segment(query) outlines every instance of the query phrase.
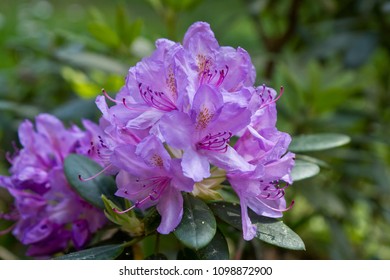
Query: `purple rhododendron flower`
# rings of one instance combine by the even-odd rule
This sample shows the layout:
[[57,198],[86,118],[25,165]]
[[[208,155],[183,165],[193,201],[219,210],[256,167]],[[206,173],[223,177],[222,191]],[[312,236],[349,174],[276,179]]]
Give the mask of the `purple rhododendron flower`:
[[[9,158],[11,165],[10,176],[0,176],[0,186],[6,187],[15,200],[13,233],[23,244],[28,245],[27,254],[31,256],[47,256],[66,249],[71,241],[77,249],[82,248],[89,240],[92,234],[105,224],[106,218],[102,212],[86,202],[73,191],[68,184],[63,171],[63,162],[66,156],[79,150],[87,151],[92,139],[92,132],[84,132],[74,125],[67,130],[58,119],[48,114],[42,114],[36,117],[36,128],[28,119],[19,126],[19,139],[23,148],[17,151],[15,155]],[[87,143],[84,148],[82,143]]]
[[[181,167],[179,159],[172,159],[159,140],[155,136],[151,135],[143,140],[137,147],[129,145],[118,147],[115,151],[113,158],[113,163],[121,169],[116,178],[118,189],[116,195],[126,198],[134,202],[134,207],[145,209],[155,205],[162,218],[161,222],[157,230],[161,233],[166,234],[174,230],[181,220],[183,212],[183,199],[180,191],[191,192],[194,184],[193,180],[184,176]],[[125,211],[130,211],[133,207]]]
[[[244,49],[220,46],[208,23],[196,22],[186,32],[182,44],[165,39],[157,39],[155,52],[129,69],[125,84],[114,99],[103,90],[104,96],[97,97],[96,104],[103,114],[101,123],[102,140],[107,138],[107,166],[120,173],[116,177],[118,188],[117,195],[132,201],[133,205],[122,213],[137,208],[144,210],[155,205],[163,220],[157,230],[161,233],[169,233],[180,223],[183,209],[181,192],[200,193],[194,190],[195,183],[204,188],[209,185],[202,181],[213,179],[211,170],[220,169],[230,182],[241,203],[244,238],[248,240],[255,236],[256,229],[249,219],[248,207],[261,216],[280,217],[287,208],[284,196],[285,188],[292,183],[290,174],[294,163],[294,154],[287,152],[291,137],[276,128],[276,102],[284,91],[277,95],[276,91],[265,86],[254,87],[256,72],[249,55]],[[106,99],[114,103],[110,108],[107,104]],[[230,143],[231,139],[237,140],[233,147]],[[203,195],[212,193],[202,190]]]
[[[159,124],[162,135],[168,144],[174,148],[180,149],[184,150],[182,165],[184,174],[196,181],[199,181],[210,176],[210,163],[226,170],[234,170],[238,169],[247,170],[254,169],[254,167],[246,162],[232,147],[228,145],[230,138],[237,132],[245,128],[250,123],[250,112],[246,109],[235,104],[229,103],[224,103],[221,94],[211,86],[206,85],[202,85],[198,90],[194,98],[192,110],[187,114],[183,112],[175,112],[165,115]],[[237,121],[231,121],[233,117]],[[180,119],[180,123],[175,121]]]

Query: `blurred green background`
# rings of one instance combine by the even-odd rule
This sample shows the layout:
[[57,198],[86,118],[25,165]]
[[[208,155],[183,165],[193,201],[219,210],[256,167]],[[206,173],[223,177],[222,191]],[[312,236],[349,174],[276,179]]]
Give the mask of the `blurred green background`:
[[[13,142],[17,142],[16,130],[21,120],[31,118],[41,112],[51,112],[68,123],[79,123],[81,118],[99,119],[99,112],[94,105],[94,99],[103,87],[113,95],[122,86],[128,68],[153,51],[155,39],[163,37],[179,41],[190,24],[199,20],[209,22],[221,45],[241,46],[249,52],[257,71],[257,85],[265,83],[275,88],[284,87],[286,92],[278,102],[278,128],[294,136],[309,133],[332,132],[348,134],[353,141],[346,146],[325,152],[310,153],[304,156],[321,159],[321,173],[315,177],[297,182],[287,191],[287,199],[295,199],[295,207],[284,215],[284,222],[300,235],[306,244],[306,251],[299,252],[276,248],[255,240],[240,249],[249,251],[247,256],[269,259],[390,259],[390,35],[390,1],[386,0],[287,0],[283,1],[261,0],[151,0],[147,1],[129,0],[62,1],[58,0],[1,0],[0,5],[0,174],[7,174],[9,166],[5,158],[6,151],[13,151]],[[24,258],[24,248],[10,234],[0,236],[0,259]],[[0,188],[0,213],[8,211],[12,199]],[[8,227],[9,223],[0,220],[0,231]]]

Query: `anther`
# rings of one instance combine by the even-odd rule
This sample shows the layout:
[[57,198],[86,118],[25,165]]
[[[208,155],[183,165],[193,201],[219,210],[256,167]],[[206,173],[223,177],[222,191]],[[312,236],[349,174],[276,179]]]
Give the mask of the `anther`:
[[116,100],[109,96],[107,92],[106,93],[105,89],[102,89],[102,92],[106,98],[115,103],[120,103],[120,102]]

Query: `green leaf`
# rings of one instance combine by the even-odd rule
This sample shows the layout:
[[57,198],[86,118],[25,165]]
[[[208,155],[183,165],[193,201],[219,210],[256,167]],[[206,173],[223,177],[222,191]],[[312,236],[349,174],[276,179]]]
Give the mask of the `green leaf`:
[[96,105],[93,100],[80,99],[72,99],[68,101],[63,103],[59,106],[55,107],[51,112],[55,116],[63,121],[67,121],[68,123],[72,122],[73,123],[79,123],[81,119],[93,119],[96,115]]
[[66,178],[72,187],[80,196],[93,205],[104,210],[105,206],[100,196],[104,195],[116,204],[122,206],[122,200],[114,195],[116,188],[115,182],[113,178],[102,174],[91,180],[85,181],[81,181],[78,177],[88,178],[98,173],[103,169],[100,165],[85,156],[75,154],[71,154],[64,160],[64,170]]
[[216,232],[216,222],[215,218],[213,214],[207,205],[201,200],[194,197],[190,195],[183,195],[184,199],[184,210],[183,217],[181,222],[174,232],[176,236],[183,244],[192,249],[197,250],[207,245],[213,238]]
[[195,7],[200,4],[203,0],[164,0],[163,2],[164,4],[172,9],[177,12],[183,11],[187,11]]
[[208,245],[200,249],[196,252],[197,255],[200,260],[225,260],[229,259],[229,250],[227,242],[224,235],[218,230],[217,231],[214,237]]
[[229,259],[229,250],[227,242],[223,234],[217,229],[216,233],[214,237],[209,244],[202,248],[198,250],[193,250],[189,248],[184,248],[178,252],[177,259],[182,260],[225,260]]
[[293,168],[291,174],[292,178],[294,182],[312,177],[316,175],[320,172],[320,170],[319,166],[313,163],[300,160],[296,160]]
[[3,112],[9,111],[17,114],[23,117],[28,118],[33,118],[40,113],[41,109],[38,108],[33,106],[22,104],[12,102],[8,101],[4,101],[0,100],[0,111]]
[[223,221],[227,223],[237,229],[242,230],[242,226],[241,211],[239,204],[235,203],[223,202],[215,202],[208,204],[209,208],[213,211],[215,215]]
[[124,248],[123,245],[103,245],[105,246],[96,247],[76,252],[68,254],[54,258],[54,260],[110,260],[114,259],[120,255],[123,251]]
[[120,43],[120,39],[116,33],[111,27],[106,24],[102,22],[94,21],[95,22],[90,22],[88,25],[89,32],[98,40],[109,46],[114,47],[118,47]]
[[294,137],[290,145],[289,150],[293,152],[302,152],[317,151],[329,149],[341,146],[346,144],[350,142],[350,137],[346,135],[340,134],[311,134],[309,135],[302,135]]
[[73,65],[79,67],[91,69],[98,69],[110,73],[114,73],[122,75],[127,72],[127,67],[120,62],[109,57],[104,55],[92,52],[82,52],[60,51],[55,52],[55,57],[65,62]]
[[294,250],[305,250],[305,245],[301,238],[292,230],[280,220],[259,216],[251,217],[253,223],[257,225],[256,237],[261,240],[266,242],[280,247],[289,249]]
[[[302,240],[299,236],[280,220],[257,215],[253,211],[249,210],[249,216],[253,224],[257,225],[256,237],[261,240],[270,244],[293,250],[305,250],[305,246]],[[233,204],[225,202],[215,202],[208,205],[213,211],[215,215],[225,222],[242,231],[241,210],[239,204]]]
[[177,258],[177,260],[199,260],[199,258],[195,250],[193,250],[189,248],[186,247],[178,251]]

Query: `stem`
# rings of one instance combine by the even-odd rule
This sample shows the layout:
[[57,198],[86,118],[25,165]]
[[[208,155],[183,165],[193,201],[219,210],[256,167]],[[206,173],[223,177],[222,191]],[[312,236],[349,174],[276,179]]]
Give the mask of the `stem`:
[[239,260],[243,257],[242,256],[244,250],[245,244],[245,240],[242,238],[240,238],[239,241],[237,248],[236,254],[235,254],[234,258],[235,260]]
[[212,168],[211,166],[210,173],[211,173],[217,170],[219,168],[217,166],[213,166]]
[[167,8],[164,15],[167,28],[168,36],[171,40],[176,41],[176,31],[177,19],[177,15],[175,11],[173,9]]
[[203,181],[211,180],[216,179],[224,179],[227,177],[223,175],[221,176],[215,176],[204,179]]
[[160,235],[157,231],[156,235],[155,250],[154,248],[155,254],[157,254],[159,253],[160,241]]
[[140,241],[141,241],[146,237],[144,236],[139,236],[141,237],[137,237],[129,241],[122,244],[122,247],[128,247],[132,246]]
[[[250,17],[253,23],[259,39],[260,43],[264,44],[264,45],[268,52],[272,54],[276,54],[280,53],[285,46],[290,40],[295,35],[298,23],[299,17],[299,10],[301,6],[302,0],[291,0],[290,4],[289,13],[286,15],[288,23],[287,29],[281,35],[277,36],[272,36],[266,33],[263,24],[262,17],[258,14],[250,13]],[[267,62],[264,70],[265,74],[265,78],[271,79],[274,69],[275,63],[274,58],[271,57]],[[270,1],[267,8],[271,11],[275,8],[275,1]],[[250,3],[247,0],[243,2]]]

